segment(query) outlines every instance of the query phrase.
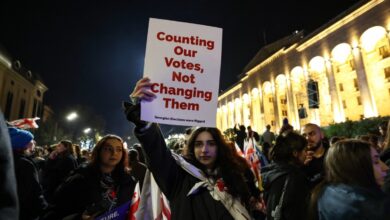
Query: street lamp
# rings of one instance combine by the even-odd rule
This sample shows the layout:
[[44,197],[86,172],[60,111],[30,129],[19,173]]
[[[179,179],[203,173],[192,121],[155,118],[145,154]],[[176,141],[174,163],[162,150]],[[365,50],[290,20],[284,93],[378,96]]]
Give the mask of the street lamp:
[[87,128],[83,130],[84,134],[86,134],[90,133],[91,129],[92,128],[87,127],[89,128]]
[[78,117],[78,114],[75,112],[71,112],[71,113],[67,115],[66,119],[69,121],[72,121]]

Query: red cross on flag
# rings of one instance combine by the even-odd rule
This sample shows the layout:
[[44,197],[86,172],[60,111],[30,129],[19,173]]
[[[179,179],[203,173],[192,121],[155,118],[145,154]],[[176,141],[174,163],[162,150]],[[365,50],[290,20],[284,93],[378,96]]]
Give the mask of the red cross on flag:
[[40,119],[39,117],[34,117],[36,118],[28,118],[18,119],[7,123],[12,126],[15,127],[22,129],[35,129],[39,127],[36,121]]

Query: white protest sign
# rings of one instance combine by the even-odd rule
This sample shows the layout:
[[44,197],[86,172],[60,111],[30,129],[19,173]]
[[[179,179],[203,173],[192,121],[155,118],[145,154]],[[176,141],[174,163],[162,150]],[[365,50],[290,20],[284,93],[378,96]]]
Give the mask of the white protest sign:
[[221,60],[222,42],[222,29],[214,27],[188,23],[165,20],[150,18],[145,58],[144,75],[149,77],[153,84],[151,89],[157,97],[153,102],[141,102],[141,119],[145,121],[176,125],[211,127],[216,127],[216,118]]

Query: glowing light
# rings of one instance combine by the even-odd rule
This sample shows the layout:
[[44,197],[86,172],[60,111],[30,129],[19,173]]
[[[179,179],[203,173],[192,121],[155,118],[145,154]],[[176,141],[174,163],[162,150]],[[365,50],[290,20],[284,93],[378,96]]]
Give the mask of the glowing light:
[[279,91],[284,91],[286,87],[286,78],[284,74],[279,74],[276,78],[275,80],[276,82],[277,87]]
[[229,108],[231,111],[234,110],[234,106],[233,102],[229,102],[228,104]]
[[317,57],[312,58],[309,63],[309,66],[311,70],[313,70],[317,72],[323,72],[325,69],[325,60],[324,58],[320,56],[315,56]]
[[222,108],[223,113],[226,113],[227,111],[227,106],[225,105],[223,105]]
[[259,90],[256,88],[252,89],[252,93],[251,91],[253,98],[254,98],[258,97],[259,93]]
[[341,64],[346,62],[349,57],[351,54],[351,47],[349,44],[345,43],[340,43],[342,44],[338,44],[332,51],[332,56],[335,61]]
[[82,131],[86,134],[87,134],[91,132],[91,128],[87,128]]
[[245,93],[243,96],[244,103],[249,103],[250,99],[249,100],[249,95]]
[[76,112],[72,112],[68,115],[67,115],[66,119],[69,121],[72,121],[78,117],[78,114]]
[[264,82],[263,86],[264,92],[265,94],[269,94],[272,93],[272,86],[270,82],[269,81],[265,81],[267,82]]
[[363,33],[360,40],[361,40],[362,48],[367,52],[374,50],[377,43],[379,41],[386,36],[386,31],[383,27],[379,26],[375,26],[370,28]]
[[299,78],[303,77],[303,72],[304,74],[303,68],[301,66],[298,66],[294,67],[291,71],[291,75],[293,79],[301,79]]
[[235,99],[235,104],[237,105],[241,105],[241,100],[238,98]]

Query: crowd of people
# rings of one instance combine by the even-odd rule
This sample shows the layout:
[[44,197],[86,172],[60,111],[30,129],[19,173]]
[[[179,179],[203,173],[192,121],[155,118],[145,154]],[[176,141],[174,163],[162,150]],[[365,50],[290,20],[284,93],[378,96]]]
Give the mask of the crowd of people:
[[[234,141],[228,140],[218,128],[199,127],[187,129],[184,135],[184,140],[175,144],[172,149],[168,148],[165,139],[157,123],[144,122],[140,119],[141,101],[152,102],[156,97],[150,89],[151,83],[147,77],[138,82],[130,96],[132,101],[123,105],[126,119],[135,125],[134,133],[140,142],[128,149],[122,138],[116,135],[108,134],[96,143],[91,152],[81,149],[78,145],[67,140],[61,140],[53,150],[36,147],[33,134],[29,131],[13,127],[7,128],[1,115],[0,158],[2,183],[0,205],[0,219],[40,219],[44,220],[59,219],[94,219],[123,205],[134,199],[138,186],[141,192],[151,186],[144,183],[150,179],[149,171],[159,188],[169,202],[169,219],[226,219],[309,220],[390,219],[390,177],[389,173],[390,157],[390,122],[385,122],[379,125],[380,136],[365,135],[354,138],[336,137],[327,138],[319,126],[311,123],[305,124],[299,132],[285,119],[279,132],[273,132],[268,124],[264,133],[258,133],[249,126],[238,125],[234,127],[235,137]],[[247,154],[257,155],[257,160]],[[128,206],[128,212],[135,211]]]

